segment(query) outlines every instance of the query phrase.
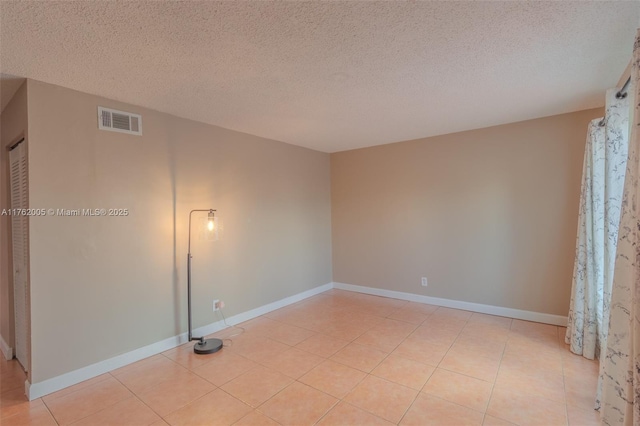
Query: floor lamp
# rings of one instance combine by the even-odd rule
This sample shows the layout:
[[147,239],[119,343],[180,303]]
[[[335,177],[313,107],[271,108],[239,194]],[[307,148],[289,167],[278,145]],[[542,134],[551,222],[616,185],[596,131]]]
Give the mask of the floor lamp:
[[208,212],[207,228],[207,232],[214,232],[215,224],[214,218],[215,210],[211,209],[196,209],[190,211],[189,218],[188,256],[188,261],[187,265],[188,269],[187,283],[188,287],[188,341],[199,340],[194,346],[194,352],[197,354],[210,354],[219,351],[223,346],[223,341],[216,338],[205,339],[204,337],[192,337],[192,318],[191,287],[191,261],[192,257],[191,252],[191,224],[192,214],[195,212]]

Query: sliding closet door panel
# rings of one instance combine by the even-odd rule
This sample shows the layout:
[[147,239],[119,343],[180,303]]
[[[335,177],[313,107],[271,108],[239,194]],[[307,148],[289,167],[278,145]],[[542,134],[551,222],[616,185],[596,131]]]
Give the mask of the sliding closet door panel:
[[24,214],[16,214],[22,209],[28,209],[27,159],[25,143],[21,142],[10,153],[11,204],[12,214],[11,218],[12,240],[13,270],[15,329],[15,356],[25,369],[28,370],[28,343],[27,307],[28,261],[28,216]]

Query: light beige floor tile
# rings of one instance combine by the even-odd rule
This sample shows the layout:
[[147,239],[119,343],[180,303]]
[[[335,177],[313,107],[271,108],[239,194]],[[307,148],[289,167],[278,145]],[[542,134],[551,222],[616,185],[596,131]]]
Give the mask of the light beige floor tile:
[[344,402],[341,402],[325,415],[317,425],[320,426],[354,426],[358,425],[375,426],[390,426],[394,424],[390,422],[352,405]]
[[581,408],[575,407],[571,405],[567,405],[568,422],[570,426],[600,426],[601,422],[601,418],[599,412],[593,409],[585,410]]
[[500,362],[499,360],[478,356],[474,356],[469,354],[450,351],[445,356],[439,365],[440,368],[477,378],[490,382],[495,381]]
[[254,318],[245,322],[239,325],[247,332],[252,335],[266,337],[266,335],[271,329],[273,327],[279,323],[275,320],[267,316],[259,316],[261,317]]
[[492,383],[475,378],[441,369],[437,369],[423,388],[423,392],[474,410],[482,412],[486,410],[487,404],[491,395],[492,387]]
[[163,352],[164,356],[188,369],[192,370],[205,364],[219,357],[225,350],[224,348],[220,351],[210,354],[196,354],[194,351],[194,346],[196,342],[191,342],[168,351]]
[[499,418],[493,416],[487,415],[486,414],[483,422],[483,426],[516,426],[515,424]]
[[475,339],[478,342],[486,342],[489,344],[505,344],[510,336],[510,332],[508,328],[490,324],[480,323],[474,323],[468,322],[460,333],[460,337],[465,337],[471,340]]
[[583,377],[575,376],[570,376],[564,375],[565,391],[565,396],[567,404],[586,411],[592,410],[595,405],[595,398],[597,390],[597,377],[587,376]]
[[175,362],[161,355],[147,359],[149,362],[139,362],[116,371],[112,373],[120,382],[133,392],[139,394],[158,386],[163,382],[185,376],[190,375],[189,370]]
[[45,403],[49,402],[60,397],[65,396],[82,389],[113,377],[113,376],[107,373],[79,383],[47,395],[42,398]]
[[294,382],[282,391],[269,400],[260,407],[259,411],[283,425],[310,425],[315,423],[327,413],[339,400],[304,384],[298,382]]
[[319,330],[324,333],[342,340],[352,341],[354,340],[367,331],[368,327],[364,329],[362,326],[350,324],[342,322],[340,323],[332,324],[322,328]]
[[519,370],[511,370],[507,367],[501,366],[496,381],[496,386],[505,389],[511,389],[516,392],[523,393],[546,398],[554,401],[565,402],[565,386],[563,376],[554,372],[535,370],[523,372]]
[[26,397],[24,389],[15,388],[7,391],[2,391],[0,394],[0,420],[19,414],[27,413],[44,405],[42,398],[30,401]]
[[564,374],[571,376],[578,376],[582,377],[586,375],[593,377],[597,377],[599,373],[599,364],[598,360],[590,360],[582,356],[571,353],[568,349],[562,353],[562,362]]
[[218,356],[207,363],[193,370],[193,372],[208,381],[217,386],[221,386],[226,383],[244,373],[257,366],[258,364],[232,352],[222,350]]
[[322,363],[300,378],[299,381],[326,393],[338,398],[342,398],[348,394],[352,389],[366,377],[366,373],[331,360],[327,360]]
[[488,324],[493,326],[497,326],[509,330],[511,327],[512,322],[512,318],[498,316],[480,313],[473,313],[471,317],[468,320],[469,323],[473,323]]
[[142,401],[162,417],[190,403],[215,389],[217,387],[194,373],[188,373],[174,378],[169,379],[137,395]]
[[387,355],[385,352],[366,346],[351,343],[333,355],[330,359],[343,364],[368,373],[374,369]]
[[546,372],[551,372],[562,376],[563,372],[562,356],[558,353],[538,353],[516,354],[512,352],[505,352],[501,362],[501,367],[505,367],[515,371],[519,371],[524,374],[531,371],[535,372],[539,371]]
[[347,312],[340,315],[339,320],[350,325],[363,330],[364,331],[371,329],[377,326],[386,319],[375,315],[352,312]]
[[504,351],[505,345],[504,343],[498,343],[483,339],[477,336],[472,337],[460,335],[452,345],[450,350],[455,353],[465,353],[472,356],[480,356],[497,360],[502,359]]
[[508,388],[503,389],[496,386],[493,391],[486,414],[496,417],[524,426],[531,425],[538,425],[543,426],[556,425],[558,426],[567,424],[566,411],[566,405],[540,397],[517,393]]
[[417,397],[400,423],[400,425],[421,426],[429,425],[440,426],[470,426],[481,425],[483,421],[483,413],[479,412],[427,394],[421,393]]
[[438,309],[439,307],[435,305],[426,304],[422,303],[414,302],[409,302],[399,309],[401,310],[410,311],[414,311],[422,313],[426,315],[430,315]]
[[86,417],[104,409],[132,396],[131,392],[123,385],[111,376],[110,378],[48,402],[47,406],[57,422],[60,424],[68,424]]
[[452,308],[440,307],[432,314],[436,316],[441,316],[450,319],[462,320],[467,321],[473,314],[473,312],[456,309]]
[[32,407],[26,410],[22,410],[11,416],[2,418],[0,424],[8,426],[26,426],[30,425],[35,426],[57,426],[57,424],[53,417],[45,405],[44,404],[36,407]]
[[259,336],[240,336],[243,338],[235,340],[233,345],[229,349],[235,353],[243,356],[255,362],[259,363],[262,359],[279,354],[290,348],[290,346],[280,342]]
[[14,373],[19,371],[24,372],[24,370],[16,359],[7,360],[3,357],[0,357],[0,373],[5,374]]
[[416,390],[373,376],[369,375],[351,392],[347,396],[344,400],[347,402],[394,423],[398,423],[415,398],[418,392]]
[[430,314],[425,313],[415,310],[409,310],[402,308],[391,314],[388,318],[402,321],[417,325],[419,325],[427,319]]
[[219,389],[217,389],[196,400],[180,409],[172,413],[165,418],[168,424],[174,426],[230,425],[239,420],[253,410],[250,407],[242,402]]
[[374,375],[385,379],[420,391],[435,369],[435,367],[393,354],[391,354],[370,373]]
[[449,349],[449,344],[439,344],[424,340],[418,337],[411,336],[404,341],[392,352],[396,355],[433,366],[437,366],[442,360]]
[[[0,360],[0,417],[2,424],[48,426],[57,423],[162,425],[173,424],[224,424],[253,425],[313,423],[358,425],[367,424],[433,424],[505,426],[512,425],[584,425],[599,424],[598,413],[593,410],[599,363],[571,354],[563,339],[566,328],[337,290],[332,290],[244,323],[247,331],[230,339],[222,351],[206,357],[192,353],[192,342],[30,402],[24,396],[24,373],[16,361]],[[231,329],[218,332],[215,336],[237,332]]]
[[417,328],[416,324],[386,318],[380,320],[354,341],[357,343],[376,347],[389,353],[412,332]]
[[272,339],[291,346],[294,346],[315,334],[316,332],[289,324],[278,322],[268,332],[266,336]]
[[505,354],[513,353],[514,355],[525,356],[538,353],[539,354],[561,354],[563,349],[562,347],[553,336],[547,336],[543,335],[537,336],[531,336],[514,334],[514,332],[510,332],[508,340],[505,349]]
[[24,389],[25,385],[26,377],[26,373],[19,368],[15,368],[10,370],[0,372],[0,390],[3,392],[15,389],[17,388]]
[[254,410],[248,414],[241,419],[237,422],[232,425],[236,426],[277,426],[280,424],[268,417],[257,410]]
[[139,426],[150,425],[162,419],[156,413],[134,396],[133,396],[78,421],[74,423],[74,426],[110,426],[114,425],[123,426]]
[[558,331],[558,327],[554,325],[545,324],[541,323],[526,321],[517,319],[512,319],[511,329],[513,332],[517,332],[524,335],[534,336],[547,335],[551,336],[555,339],[557,339]]
[[318,333],[297,344],[296,347],[298,348],[322,357],[328,358],[347,345],[350,341],[342,340],[322,333]]
[[290,384],[293,380],[279,372],[260,366],[258,366],[234,379],[222,386],[222,389],[244,402],[254,407],[257,407]]
[[303,375],[324,360],[324,358],[296,348],[290,348],[283,352],[265,359],[261,363],[266,366],[290,377],[296,379]]
[[383,332],[391,334],[391,333],[405,337],[412,333],[417,327],[417,325],[403,321],[387,318],[386,318],[374,326],[371,330],[378,332]]
[[157,363],[164,363],[164,365],[167,365],[173,361],[171,361],[161,354],[157,354],[117,369],[110,372],[110,374],[116,377],[122,374],[131,372],[143,369],[148,369],[146,370],[157,368],[162,365]]
[[390,353],[397,348],[397,347],[405,338],[406,336],[398,335],[392,332],[386,332],[374,331],[373,329],[366,332],[353,341],[354,343],[365,346],[371,347],[386,353]]
[[409,339],[420,340],[426,343],[430,343],[439,346],[444,346],[449,347],[456,339],[461,330],[443,328],[440,324],[434,324],[430,323],[428,318],[424,323],[417,328],[409,337]]

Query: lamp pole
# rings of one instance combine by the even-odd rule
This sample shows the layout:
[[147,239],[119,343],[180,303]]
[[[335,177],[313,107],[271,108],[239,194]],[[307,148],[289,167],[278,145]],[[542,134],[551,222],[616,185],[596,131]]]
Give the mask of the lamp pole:
[[208,218],[209,222],[208,226],[209,231],[213,231],[213,222],[216,209],[195,209],[190,211],[189,218],[188,241],[187,274],[188,308],[188,341],[199,340],[194,346],[194,352],[197,354],[210,354],[219,351],[223,346],[222,340],[216,338],[206,339],[203,337],[193,337],[192,332],[192,304],[191,269],[191,262],[192,258],[191,251],[191,230],[192,214],[195,212],[208,212],[209,214]]

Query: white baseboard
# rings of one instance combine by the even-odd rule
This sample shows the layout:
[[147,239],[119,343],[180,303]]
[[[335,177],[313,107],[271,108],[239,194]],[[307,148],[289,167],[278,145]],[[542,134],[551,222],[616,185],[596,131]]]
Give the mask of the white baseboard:
[[187,341],[187,333],[183,333],[178,335],[108,359],[40,382],[29,384],[27,387],[27,395],[30,401],[59,390],[100,375],[140,360],[173,348]]
[[[453,308],[556,325],[566,326],[567,317],[548,314],[501,307],[432,297],[422,295],[333,282],[306,291],[227,318],[227,324],[238,324],[300,301],[329,290],[333,288],[361,293]],[[27,381],[24,386],[27,397],[32,400],[154,355],[176,347],[187,342],[187,333],[183,333],[146,346],[44,381],[31,384]],[[205,336],[226,328],[223,321],[213,323],[193,330],[193,334]],[[9,353],[13,357],[13,351],[0,336],[0,347],[6,359]]]
[[[334,288],[333,283],[328,283],[283,299],[262,306],[227,318],[227,324],[232,325],[238,324],[268,313],[281,308],[303,300]],[[223,321],[218,321],[218,322],[207,325],[194,330],[194,334],[201,335],[207,335],[221,330],[225,327]]]
[[[187,332],[108,359],[61,375],[44,381],[31,384],[27,381],[25,385],[26,396],[32,400],[92,378],[143,359],[176,347],[187,342]],[[300,293],[228,318],[226,323],[235,324],[246,321],[329,290],[333,288],[333,283],[329,283]],[[218,321],[214,323],[192,330],[194,335],[203,336],[225,329],[224,321]]]
[[11,360],[13,357],[13,348],[10,347],[6,342],[2,336],[0,334],[0,349],[3,355],[6,360]]
[[384,289],[375,288],[334,282],[333,287],[338,289],[361,293],[434,305],[493,315],[561,326],[566,326],[567,322],[567,317],[556,315],[489,305],[433,297]]

